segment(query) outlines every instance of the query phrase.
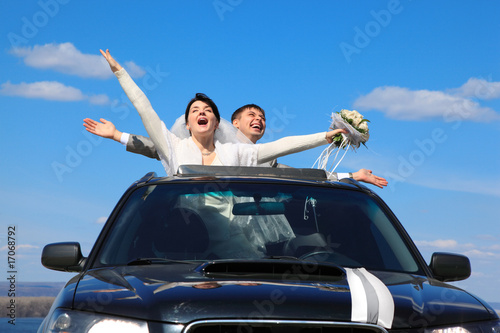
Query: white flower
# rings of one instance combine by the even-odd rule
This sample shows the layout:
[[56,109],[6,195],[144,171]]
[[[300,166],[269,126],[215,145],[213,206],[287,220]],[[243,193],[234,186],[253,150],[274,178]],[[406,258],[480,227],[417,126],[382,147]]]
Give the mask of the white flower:
[[366,121],[362,123],[358,126],[357,126],[358,128],[366,131],[367,132],[369,131],[367,122]]
[[352,121],[352,126],[356,128],[359,128],[363,130],[368,131],[368,126],[366,121],[363,122],[364,117],[360,113],[355,110],[349,111],[351,110],[342,109],[341,112],[341,116],[345,119],[353,120]]

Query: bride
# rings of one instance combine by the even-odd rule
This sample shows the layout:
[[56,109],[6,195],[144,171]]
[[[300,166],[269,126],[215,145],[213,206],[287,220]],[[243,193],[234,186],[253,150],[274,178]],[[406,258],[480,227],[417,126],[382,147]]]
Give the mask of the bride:
[[109,50],[104,51],[100,50],[130,100],[138,112],[149,135],[154,143],[168,176],[175,174],[179,165],[190,164],[240,166],[254,166],[271,161],[279,157],[313,148],[332,142],[332,138],[339,133],[348,133],[344,130],[340,129],[308,135],[286,137],[272,142],[261,144],[255,144],[247,143],[237,135],[236,131],[230,123],[221,119],[217,107],[213,101],[204,94],[197,94],[188,104],[181,129],[185,131],[185,136],[179,133],[183,131],[169,131],[153,109],[149,100],[124,69],[110,54]]

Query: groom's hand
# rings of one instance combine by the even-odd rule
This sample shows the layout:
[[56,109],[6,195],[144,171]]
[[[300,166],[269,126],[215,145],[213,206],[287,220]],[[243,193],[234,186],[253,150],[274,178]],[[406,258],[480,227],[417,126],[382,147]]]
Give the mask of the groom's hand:
[[359,171],[353,173],[353,179],[367,183],[372,184],[380,188],[384,188],[383,187],[388,185],[388,181],[384,178],[374,175],[373,175],[371,170],[364,169],[360,169]]
[[118,131],[113,123],[102,118],[101,117],[100,122],[98,122],[89,118],[86,118],[83,125],[87,131],[91,133],[105,138],[109,138],[119,142],[121,138],[122,132]]

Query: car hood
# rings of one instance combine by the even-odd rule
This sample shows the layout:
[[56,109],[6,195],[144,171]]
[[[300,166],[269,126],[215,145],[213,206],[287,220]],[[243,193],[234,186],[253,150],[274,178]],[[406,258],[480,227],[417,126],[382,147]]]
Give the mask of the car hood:
[[[495,318],[494,312],[479,300],[461,289],[420,276],[401,273],[379,272],[309,264],[308,270],[293,271],[299,263],[267,263],[260,267],[273,266],[266,275],[247,271],[241,272],[220,263],[202,264],[170,264],[125,266],[90,270],[83,275],[75,291],[74,307],[81,310],[118,315],[147,320],[175,323],[184,323],[204,319],[268,319],[350,321],[376,324],[392,329],[424,327],[456,323],[458,317],[463,322],[486,320]],[[319,275],[309,273],[319,269],[324,269]]]

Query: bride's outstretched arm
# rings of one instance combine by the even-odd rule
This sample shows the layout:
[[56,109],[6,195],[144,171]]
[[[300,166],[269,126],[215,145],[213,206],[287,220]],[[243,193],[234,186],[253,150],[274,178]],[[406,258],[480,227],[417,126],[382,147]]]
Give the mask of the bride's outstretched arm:
[[152,107],[148,99],[141,89],[138,87],[129,75],[115,59],[110,55],[109,50],[104,51],[100,50],[101,53],[109,63],[111,69],[118,79],[121,86],[141,117],[143,123],[158,152],[166,158],[168,156],[168,147],[163,134],[162,123],[159,117]]
[[337,129],[327,132],[323,132],[309,135],[293,136],[286,137],[269,143],[259,144],[258,150],[257,163],[259,164],[268,162],[279,157],[299,152],[317,147],[324,144],[331,143],[334,136],[339,133],[347,133],[347,131],[343,129]]

